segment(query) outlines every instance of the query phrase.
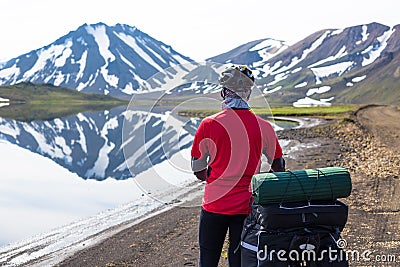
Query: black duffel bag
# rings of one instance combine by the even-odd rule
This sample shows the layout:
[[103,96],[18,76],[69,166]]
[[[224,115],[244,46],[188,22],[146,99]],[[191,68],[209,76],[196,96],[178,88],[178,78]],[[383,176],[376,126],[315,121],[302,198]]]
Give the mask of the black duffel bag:
[[[260,225],[251,225],[242,238],[241,247],[241,267],[298,267],[303,260],[308,261],[306,266],[315,267],[349,267],[346,257],[346,253],[342,249],[337,246],[336,242],[340,237],[340,233],[319,232],[319,230],[315,232],[304,231],[298,229],[293,232],[286,232],[272,233],[260,230]],[[334,254],[329,254],[328,251],[334,251]]]
[[273,230],[310,227],[314,227],[318,226],[332,228],[338,228],[341,232],[347,223],[348,213],[348,206],[340,201],[312,201],[314,202],[300,203],[302,202],[280,204],[260,205],[254,205],[253,207],[256,211],[254,216],[256,216],[258,224],[260,224],[264,230]]
[[[299,254],[304,249],[310,249],[318,253],[330,247],[342,251],[337,247],[336,242],[340,237],[340,234],[344,227],[347,221],[348,209],[347,205],[339,201],[316,201],[304,203],[289,203],[281,204],[259,205],[253,204],[252,212],[246,219],[243,229],[241,243],[242,267],[278,267],[299,266],[288,261],[280,261],[276,253],[282,249],[288,253],[293,250],[297,250]],[[348,266],[347,261],[342,259],[334,260],[324,258],[306,266],[314,266],[323,267],[327,266],[342,267]],[[272,250],[276,252],[271,254]]]
[[[251,267],[251,266],[258,267],[296,267],[300,266],[315,267],[349,267],[345,252],[337,246],[336,240],[340,238],[340,234],[336,233],[320,232],[320,229],[313,231],[303,229],[294,232],[276,233],[271,233],[264,231],[258,232],[258,251],[256,256],[258,261],[256,265],[252,265],[242,262],[242,266]],[[301,265],[299,264],[307,262],[307,265]]]

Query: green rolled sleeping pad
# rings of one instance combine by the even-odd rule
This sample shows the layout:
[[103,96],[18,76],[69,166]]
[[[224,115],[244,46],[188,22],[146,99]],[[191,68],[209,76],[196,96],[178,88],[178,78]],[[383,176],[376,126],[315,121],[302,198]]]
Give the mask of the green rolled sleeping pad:
[[345,198],[350,195],[352,188],[351,178],[348,170],[342,167],[325,167],[327,168],[296,170],[284,172],[264,173],[257,174],[252,177],[251,186],[255,204],[266,205],[270,204],[294,202],[317,200],[335,200],[339,198]]

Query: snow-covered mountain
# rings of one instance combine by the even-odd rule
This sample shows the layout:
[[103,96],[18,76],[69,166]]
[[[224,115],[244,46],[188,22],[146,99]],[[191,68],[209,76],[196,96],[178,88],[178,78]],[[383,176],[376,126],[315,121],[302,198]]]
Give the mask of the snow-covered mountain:
[[[136,175],[161,162],[182,149],[190,146],[193,139],[192,135],[197,125],[185,125],[182,130],[167,126],[167,120],[172,120],[168,115],[126,110],[122,106],[109,111],[80,113],[74,116],[46,121],[21,122],[13,120],[0,118],[0,138],[24,148],[49,158],[67,169],[83,178],[89,178],[103,180],[109,177],[117,179],[125,179]],[[133,127],[129,131],[129,136],[122,140],[124,123]],[[124,158],[128,160],[130,171]]]
[[343,29],[330,29],[318,31],[293,45],[288,46],[281,42],[270,40],[255,41],[209,60],[221,63],[235,63],[246,64],[252,67],[257,75],[259,84],[268,96],[270,103],[302,105],[306,104],[327,105],[333,102],[340,103],[400,103],[400,66],[399,62],[400,54],[400,25],[390,27],[376,23],[365,25],[360,25]]
[[26,81],[37,83],[48,83],[58,86],[68,87],[80,91],[107,94],[118,97],[130,96],[150,77],[159,72],[174,65],[187,64],[193,60],[176,52],[172,47],[161,42],[134,27],[118,24],[114,26],[108,26],[102,23],[90,25],[84,24],[75,31],[71,32],[46,46],[5,62],[0,67],[0,85],[8,85]]

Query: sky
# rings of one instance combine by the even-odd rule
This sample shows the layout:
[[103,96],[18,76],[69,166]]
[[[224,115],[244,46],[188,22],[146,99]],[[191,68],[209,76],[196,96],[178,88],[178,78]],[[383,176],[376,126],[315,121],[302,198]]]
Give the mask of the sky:
[[84,23],[91,24],[102,22],[112,26],[118,23],[134,26],[158,40],[172,46],[174,50],[197,61],[201,61],[228,51],[238,46],[254,40],[269,38],[285,41],[292,44],[319,30],[326,29],[337,29],[376,22],[390,26],[400,24],[400,0],[338,0],[332,1],[310,0],[241,0],[209,0],[195,1],[173,0],[114,0],[110,1],[100,0],[0,0],[0,62],[13,58],[50,44],[59,38],[76,29]]

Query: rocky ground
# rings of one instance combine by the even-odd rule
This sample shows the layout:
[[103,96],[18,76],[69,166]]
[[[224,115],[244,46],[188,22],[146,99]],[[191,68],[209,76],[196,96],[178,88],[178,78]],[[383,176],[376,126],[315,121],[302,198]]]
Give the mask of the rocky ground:
[[[343,234],[348,250],[356,250],[367,255],[366,260],[361,257],[350,262],[350,266],[400,266],[400,196],[400,162],[399,149],[400,111],[398,107],[368,107],[348,116],[321,126],[279,132],[279,138],[297,140],[310,146],[306,149],[290,152],[286,157],[289,170],[333,166],[342,166],[348,168],[352,178],[353,188],[351,196],[342,201],[349,205],[349,220]],[[196,199],[190,208],[177,207],[144,221],[109,238],[98,244],[80,251],[57,266],[197,266],[198,249],[197,240],[197,227],[200,208],[198,206],[200,200]],[[227,266],[226,258],[221,257],[220,266]]]

